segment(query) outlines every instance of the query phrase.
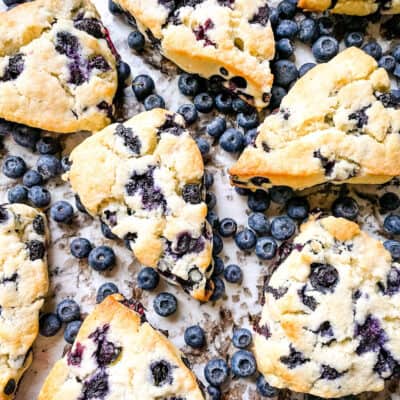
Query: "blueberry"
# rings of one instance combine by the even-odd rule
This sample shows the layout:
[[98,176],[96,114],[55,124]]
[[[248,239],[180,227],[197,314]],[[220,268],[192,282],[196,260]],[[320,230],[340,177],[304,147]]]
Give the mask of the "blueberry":
[[109,11],[113,14],[121,14],[123,12],[121,8],[115,2],[111,0],[108,0],[108,5]]
[[24,174],[23,179],[23,183],[26,187],[31,188],[29,187],[40,185],[43,183],[43,179],[41,175],[41,174],[34,170],[29,170]]
[[142,74],[144,75],[139,75],[133,80],[132,87],[134,93],[136,97],[139,101],[142,101],[147,97],[154,91],[155,87],[155,85],[153,79],[148,75]]
[[398,79],[400,79],[400,63],[396,63],[395,70],[394,68],[393,75]]
[[335,217],[339,217],[346,218],[350,220],[354,220],[357,218],[359,211],[358,205],[355,200],[349,197],[340,197],[333,202],[332,208],[332,212]]
[[69,322],[73,321],[81,319],[80,318],[80,308],[79,304],[75,301],[71,299],[65,299],[58,304],[56,310],[57,315],[61,322]]
[[300,23],[298,33],[298,38],[301,42],[306,43],[311,43],[315,38],[317,34],[317,24],[315,20],[311,18],[304,18]]
[[276,44],[276,49],[278,53],[281,58],[290,58],[294,53],[294,45],[292,41],[290,39],[286,38],[281,38],[283,39],[278,40]]
[[295,64],[288,60],[279,60],[273,64],[272,68],[273,74],[274,72],[275,78],[274,83],[279,86],[287,87],[298,78],[298,71]]
[[218,116],[209,123],[206,128],[207,133],[211,136],[215,138],[219,138],[224,132],[226,129],[226,120],[222,117]]
[[234,329],[232,340],[233,344],[236,348],[243,349],[247,348],[251,344],[252,340],[252,335],[251,331],[245,328]]
[[194,105],[190,103],[186,104],[184,104],[179,107],[177,111],[184,119],[187,125],[190,125],[197,121],[198,117],[198,113]]
[[70,245],[70,249],[71,253],[74,257],[79,259],[83,259],[88,257],[90,252],[92,249],[92,245],[88,239],[84,238],[76,238],[71,241]]
[[56,156],[48,154],[44,155],[41,155],[38,160],[37,163],[37,168],[38,172],[42,175],[44,179],[48,179],[57,176],[61,171],[61,165],[60,161]]
[[186,344],[191,347],[196,348],[201,348],[204,346],[205,342],[205,333],[203,329],[199,326],[198,325],[194,325],[187,328],[184,333],[184,339]]
[[97,291],[96,297],[96,301],[97,303],[101,303],[105,298],[113,294],[119,293],[119,289],[118,288],[114,283],[110,282],[105,282],[107,283],[102,284]]
[[49,337],[55,336],[59,331],[61,328],[62,324],[57,315],[53,313],[49,313],[42,315],[39,321],[39,331],[42,336]]
[[257,239],[256,248],[255,250],[257,257],[263,260],[270,260],[274,258],[276,254],[278,246],[274,238],[266,236]]
[[250,113],[254,110],[253,109],[249,104],[239,97],[237,97],[233,99],[233,104],[232,102],[233,109],[235,113]]
[[280,105],[282,100],[287,94],[287,90],[284,88],[280,86],[274,85],[271,90],[271,97],[270,101],[269,106],[272,109],[278,108]]
[[238,247],[242,250],[250,250],[254,248],[256,244],[257,239],[256,236],[252,230],[246,228],[235,235],[235,242]]
[[262,396],[267,397],[276,397],[278,394],[278,390],[270,385],[269,384],[265,379],[263,375],[259,375],[256,382],[256,386],[258,391]]
[[303,76],[309,71],[317,65],[314,63],[304,63],[299,69],[299,77],[301,77]]
[[210,385],[207,388],[207,392],[209,396],[210,400],[221,400],[222,394],[221,395],[221,391],[218,387]]
[[284,0],[279,3],[277,9],[280,17],[290,19],[294,17],[296,12],[296,3],[286,0]]
[[13,179],[17,179],[22,177],[26,171],[27,167],[25,162],[21,157],[17,156],[7,156],[4,161],[2,169],[4,175],[9,178]]
[[363,50],[372,57],[376,59],[378,61],[382,56],[382,47],[377,42],[373,41],[371,41],[362,46],[362,50]]
[[7,196],[9,203],[24,203],[27,201],[28,195],[28,190],[22,185],[19,184],[8,190]]
[[217,110],[222,113],[230,113],[233,111],[233,107],[232,102],[233,102],[232,97],[229,93],[225,92],[223,92],[218,94],[215,98],[215,105]]
[[237,122],[238,126],[246,130],[249,130],[255,128],[259,125],[259,117],[257,112],[254,112],[250,114],[239,113],[237,116]]
[[263,212],[267,210],[269,208],[270,204],[270,198],[268,192],[266,192],[262,190],[256,190],[255,192],[251,192],[248,196],[248,206],[252,211],[259,212]]
[[256,372],[256,361],[252,353],[246,350],[239,350],[233,354],[231,362],[232,371],[235,376],[242,377],[248,377],[252,375]]
[[119,61],[117,65],[117,70],[118,80],[119,84],[125,84],[126,80],[130,77],[131,73],[131,70],[130,65],[123,61]]
[[205,200],[209,210],[211,210],[215,207],[217,202],[216,195],[212,192],[208,191],[206,194],[206,198]]
[[82,324],[82,322],[77,320],[78,321],[73,321],[67,324],[67,325],[64,332],[64,338],[67,343],[72,344],[75,340],[78,333]]
[[181,93],[187,96],[195,97],[198,94],[201,87],[200,83],[200,79],[195,75],[187,74],[188,73],[183,73],[183,74],[179,76],[178,85],[178,87]]
[[141,51],[144,49],[145,45],[145,36],[138,30],[133,30],[128,36],[128,46],[133,50],[137,51]]
[[215,256],[221,253],[223,249],[223,242],[220,236],[215,233],[214,232],[213,239],[213,247],[212,254]]
[[222,274],[225,268],[223,260],[219,257],[214,257],[213,272],[213,276],[218,276]]
[[393,57],[395,58],[396,62],[400,62],[400,45],[398,45],[394,47],[391,53],[392,53]]
[[212,97],[207,93],[199,93],[194,99],[194,104],[196,108],[199,112],[206,113],[207,113],[211,112],[214,106],[214,101]]
[[243,148],[244,144],[244,137],[243,133],[236,129],[232,128],[228,128],[222,135],[219,140],[219,143],[223,150],[232,153],[240,152]]
[[31,150],[35,150],[37,141],[40,139],[40,131],[36,129],[27,127],[22,125],[18,125],[10,128],[13,139],[17,144],[23,147],[27,148]]
[[293,236],[296,230],[296,225],[294,221],[290,218],[286,216],[280,216],[273,219],[271,225],[271,233],[274,238],[278,240],[286,240]]
[[217,215],[214,211],[210,211],[210,209],[207,214],[206,218],[208,222],[211,226],[213,229],[217,229],[219,224],[219,220]]
[[383,212],[392,211],[396,210],[400,205],[400,199],[398,195],[396,193],[392,192],[387,192],[381,196],[379,200],[379,204]]
[[165,292],[163,292],[158,294],[155,298],[153,302],[153,306],[156,313],[161,316],[163,317],[167,317],[175,313],[177,309],[177,300],[175,296],[173,294]]
[[298,32],[299,28],[296,22],[291,20],[285,19],[280,21],[277,27],[275,32],[277,39],[284,38],[294,39]]
[[229,374],[229,369],[227,364],[224,359],[219,358],[217,359],[213,359],[208,361],[204,369],[204,374],[205,378],[210,385],[216,386],[220,386],[226,382]]
[[149,267],[145,267],[143,268],[142,268],[138,275],[137,281],[138,283],[139,288],[150,291],[155,289],[158,285],[160,280],[158,272],[153,268]]
[[269,14],[271,26],[274,28],[277,26],[280,20],[279,16],[279,12],[277,8],[273,7],[271,7],[270,10],[270,16]]
[[312,52],[315,58],[319,62],[326,62],[330,60],[335,56],[336,56],[339,50],[339,46],[338,42],[335,38],[328,36],[322,36],[316,40],[312,47]]
[[207,156],[210,151],[210,145],[207,140],[201,137],[200,137],[196,139],[196,143],[203,157]]
[[73,217],[74,212],[73,208],[70,203],[69,203],[65,201],[58,201],[52,205],[50,209],[50,215],[53,220],[59,223],[70,223]]
[[319,36],[331,36],[334,34],[335,26],[333,20],[329,17],[324,17],[326,16],[318,18],[317,23],[317,27]]
[[235,220],[231,218],[225,218],[220,221],[219,228],[219,232],[222,237],[229,237],[233,236],[236,232],[237,228],[237,224]]
[[347,48],[348,47],[356,47],[360,48],[362,46],[364,39],[364,34],[361,32],[347,32],[344,38],[344,42]]
[[270,224],[268,219],[264,213],[258,212],[254,212],[249,215],[248,222],[249,227],[258,234],[260,235],[264,235],[270,232]]
[[208,189],[212,187],[214,182],[214,177],[212,173],[207,170],[205,170],[204,173],[204,184],[206,189]]
[[400,216],[393,214],[389,214],[391,215],[386,216],[384,220],[384,225],[383,225],[385,232],[389,234],[396,235],[400,234]]
[[145,98],[144,103],[145,110],[148,111],[158,108],[160,108],[164,109],[165,107],[165,102],[163,98],[159,95],[155,94],[152,94]]
[[235,264],[232,264],[227,266],[224,270],[224,277],[227,282],[237,284],[237,283],[241,283],[243,279],[243,274],[242,270],[239,266]]
[[45,207],[49,205],[51,201],[51,196],[49,191],[41,186],[34,186],[31,188],[29,188],[28,194],[28,198],[31,203],[35,206],[41,208]]
[[300,220],[305,219],[308,215],[310,208],[309,204],[306,198],[302,197],[295,197],[291,199],[290,199],[287,204],[287,213],[291,218]]
[[87,211],[83,205],[81,201],[79,196],[77,195],[75,195],[75,205],[78,210],[79,211],[83,213],[86,213],[87,215]]
[[94,270],[99,271],[103,271],[111,269],[115,266],[116,262],[116,257],[113,249],[107,246],[99,246],[91,250],[88,257],[88,263]]
[[53,155],[58,153],[62,150],[60,142],[57,138],[51,137],[42,137],[36,144],[36,150],[41,154],[53,154]]
[[395,69],[396,63],[396,61],[393,56],[387,55],[383,55],[379,60],[378,65],[386,70],[386,71],[391,72]]
[[400,260],[400,242],[396,240],[386,240],[383,244],[386,250],[389,251],[394,261],[395,260],[396,261]]
[[274,202],[281,205],[286,204],[288,200],[292,198],[294,194],[293,189],[287,186],[273,186],[269,191],[271,199]]
[[216,301],[220,299],[225,293],[225,285],[223,281],[220,277],[216,276],[215,275],[212,279],[212,280],[214,284],[214,290],[210,298],[211,301]]

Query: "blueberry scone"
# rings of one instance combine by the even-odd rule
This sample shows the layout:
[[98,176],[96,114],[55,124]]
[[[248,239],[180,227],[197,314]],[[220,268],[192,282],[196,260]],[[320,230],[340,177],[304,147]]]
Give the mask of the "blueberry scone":
[[134,301],[125,300],[121,295],[114,295],[106,298],[85,320],[71,349],[62,360],[57,362],[47,378],[37,400],[123,400],[127,399],[166,400],[204,400],[195,377],[186,365],[183,356],[166,337],[151,327],[145,320],[142,306]]
[[360,16],[364,16],[379,11],[384,14],[395,14],[400,13],[400,0],[327,0],[299,0],[298,5],[300,7],[310,11],[321,11],[330,10],[334,13]]
[[357,224],[341,218],[328,217],[321,219],[313,219],[303,225],[299,234],[292,245],[292,251],[271,276],[265,287],[265,301],[260,322],[256,327],[255,347],[258,367],[271,385],[328,398],[338,397],[368,391],[379,391],[383,389],[385,380],[400,372],[400,310],[398,306],[400,299],[400,264],[393,262],[390,254],[379,241],[362,232]]
[[109,124],[111,120],[113,98],[117,88],[116,60],[112,44],[96,10],[88,0],[37,0],[16,7],[9,11],[0,13],[0,118],[26,125],[54,132],[65,133],[81,130],[98,130]]
[[111,125],[86,140],[72,151],[70,158],[72,165],[66,177],[89,213],[94,216],[99,216],[104,223],[108,225],[114,234],[125,241],[140,263],[158,269],[163,276],[179,284],[195,298],[201,301],[207,301],[212,292],[213,286],[209,279],[212,272],[211,258],[212,248],[212,233],[206,221],[207,207],[204,201],[203,182],[204,167],[200,152],[195,142],[184,127],[182,117],[158,108],[138,115],[126,122]]
[[253,189],[269,187],[275,185],[286,185],[296,189],[300,189],[327,182],[339,184],[344,182],[371,184],[383,183],[400,174],[400,165],[397,160],[400,156],[400,104],[390,91],[390,81],[387,73],[383,68],[378,68],[375,60],[358,48],[349,48],[341,53],[328,63],[316,66],[297,82],[282,101],[280,108],[277,112],[267,117],[259,128],[255,142],[247,147],[236,164],[230,170],[232,184]]
[[46,250],[47,246],[48,234],[45,216],[31,207],[18,204],[0,206],[0,365],[0,400],[8,400],[13,398],[19,382],[23,374],[32,362],[32,354],[31,347],[38,334],[39,311],[43,304],[48,288],[48,280]]
[[216,77],[226,87],[257,107],[262,108],[268,105],[273,78],[268,63],[274,56],[274,40],[269,18],[269,9],[266,0],[186,0],[180,1],[170,0],[166,1],[156,0],[117,0],[125,11],[134,17],[140,30],[159,44],[162,54],[187,72],[198,74],[205,78]]

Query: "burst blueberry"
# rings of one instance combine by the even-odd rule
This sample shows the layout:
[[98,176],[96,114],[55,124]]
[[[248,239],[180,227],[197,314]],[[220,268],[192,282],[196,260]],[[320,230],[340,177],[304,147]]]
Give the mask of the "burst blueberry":
[[163,317],[167,317],[175,313],[177,309],[177,300],[175,296],[173,294],[165,292],[163,292],[158,294],[155,298],[153,302],[154,311],[159,315]]
[[145,267],[139,272],[137,280],[139,288],[150,291],[155,289],[158,285],[160,280],[158,272],[153,268],[149,267]]
[[88,257],[88,263],[94,270],[99,271],[104,271],[112,269],[116,264],[116,257],[113,249],[107,246],[99,246],[91,250]]
[[75,257],[79,259],[83,259],[88,257],[91,250],[92,250],[92,245],[91,243],[88,239],[80,237],[82,238],[76,238],[72,240],[70,244],[70,248],[71,254]]
[[74,300],[72,299],[65,299],[58,304],[56,310],[57,315],[61,322],[69,322],[73,321],[81,319],[80,318],[80,307],[78,303]]

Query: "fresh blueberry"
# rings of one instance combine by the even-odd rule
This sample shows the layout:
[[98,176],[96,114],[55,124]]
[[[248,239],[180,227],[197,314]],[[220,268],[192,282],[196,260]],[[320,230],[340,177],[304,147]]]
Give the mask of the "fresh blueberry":
[[29,187],[40,185],[43,183],[43,179],[41,175],[41,174],[34,170],[29,170],[24,174],[23,179],[23,183],[26,187],[31,188]]
[[389,55],[383,55],[379,60],[378,65],[386,70],[386,71],[391,72],[395,69],[396,63],[396,61],[394,57]]
[[319,62],[326,62],[330,60],[335,56],[336,56],[339,50],[339,46],[338,42],[334,37],[328,36],[322,36],[316,40],[312,47],[312,52],[315,58]]
[[299,69],[299,77],[301,77],[303,76],[309,71],[317,65],[314,63],[304,63]]
[[232,264],[227,266],[224,270],[224,277],[227,282],[235,284],[241,283],[243,279],[243,274],[242,270],[239,266],[235,264]]
[[236,232],[237,228],[237,224],[235,220],[231,218],[225,218],[220,221],[219,228],[219,232],[222,237],[229,237],[233,236]]
[[235,97],[233,100],[233,104],[232,104],[234,112],[237,113],[250,113],[254,110],[253,109],[249,104],[239,97]]
[[384,220],[384,224],[383,226],[386,233],[394,235],[399,235],[400,233],[400,216],[393,214],[389,214],[391,215],[386,216]]
[[199,93],[194,99],[194,104],[197,110],[202,113],[207,113],[211,112],[214,106],[214,101],[212,97],[207,93]]
[[235,235],[235,242],[238,247],[242,250],[250,250],[254,248],[256,244],[257,240],[255,233],[251,230],[246,228]]
[[292,198],[294,194],[293,189],[287,186],[273,186],[269,191],[270,196],[272,201],[278,204],[284,205],[285,204]]
[[7,156],[4,161],[2,169],[4,175],[8,177],[8,178],[15,179],[21,178],[24,174],[26,172],[27,168],[25,161],[20,157],[16,156]]
[[42,315],[39,321],[39,331],[42,336],[49,337],[55,336],[59,331],[61,328],[62,324],[60,320],[56,314],[52,313],[48,313],[43,315]]
[[274,85],[271,90],[271,97],[270,101],[269,106],[272,109],[278,108],[280,105],[282,100],[287,94],[287,90],[284,88],[280,86]]
[[143,268],[142,268],[138,275],[137,281],[138,283],[139,288],[150,291],[155,289],[158,285],[160,280],[158,272],[153,268],[149,267],[145,267]]
[[288,0],[284,0],[279,3],[279,4],[277,8],[280,18],[284,18],[291,19],[295,16],[296,10],[296,3],[293,2]]
[[220,277],[216,276],[215,275],[212,279],[212,280],[214,284],[214,290],[210,298],[211,301],[216,301],[220,299],[225,293],[225,285],[223,281]]
[[207,392],[209,396],[210,400],[221,400],[222,394],[221,395],[221,391],[218,387],[210,385],[207,388]]
[[240,152],[243,148],[244,144],[244,137],[243,133],[236,129],[232,128],[228,128],[222,135],[219,140],[219,143],[223,150],[232,153]]
[[94,270],[99,271],[103,271],[111,269],[115,266],[116,262],[116,257],[113,249],[107,246],[99,246],[91,250],[88,257],[88,263]]
[[361,32],[347,32],[344,38],[344,42],[347,48],[348,47],[356,47],[360,48],[362,46],[364,39],[364,34]]
[[79,196],[77,195],[75,195],[75,205],[78,211],[83,212],[81,213],[86,213],[87,215],[87,211],[83,205],[81,201]]
[[158,294],[155,298],[153,302],[154,311],[159,315],[163,317],[167,317],[175,313],[177,309],[177,300],[175,296],[173,294],[165,292],[163,292]]
[[235,376],[242,377],[248,377],[252,375],[256,372],[256,361],[253,354],[246,350],[239,350],[233,354],[231,362],[232,371]]
[[184,333],[184,339],[186,344],[191,347],[196,348],[201,348],[204,346],[205,342],[205,333],[203,329],[199,326],[198,325],[194,325],[187,328]]
[[354,199],[349,197],[340,197],[333,202],[332,208],[332,212],[335,217],[339,217],[346,218],[350,220],[354,220],[357,218],[359,211],[358,205]]
[[154,80],[148,75],[142,74],[143,75],[139,75],[133,80],[132,87],[133,91],[136,97],[139,101],[142,101],[151,94],[152,94],[155,88]]
[[225,268],[223,260],[219,257],[214,257],[213,274],[213,276],[218,276],[222,274]]
[[131,69],[128,63],[125,62],[121,60],[121,61],[118,62],[117,67],[118,83],[124,85],[126,81],[130,76],[131,74]]
[[79,304],[75,301],[71,299],[65,299],[58,304],[56,310],[57,315],[61,322],[69,322],[80,319],[80,308]]
[[115,15],[120,14],[123,12],[121,8],[112,0],[108,0],[108,7],[110,12]]
[[243,328],[239,328],[234,330],[232,340],[233,344],[236,348],[243,349],[247,348],[251,344],[252,340],[252,334],[249,329]]
[[256,381],[256,386],[259,393],[264,397],[268,397],[270,398],[275,397],[279,394],[278,393],[277,389],[271,386],[265,379],[263,375],[259,375]]
[[295,197],[291,199],[290,199],[287,204],[287,213],[291,218],[300,220],[305,219],[308,215],[310,208],[309,204],[306,198],[304,197]]
[[400,62],[400,45],[398,45],[394,47],[391,53],[392,53],[393,57],[395,58],[396,62]]
[[281,38],[283,39],[278,40],[276,44],[276,49],[278,53],[281,58],[290,58],[294,53],[294,45],[292,41],[290,39],[286,38]]
[[60,142],[57,138],[46,136],[48,137],[42,137],[36,144],[36,149],[39,153],[43,155],[46,154],[53,154],[53,155],[58,153],[61,152],[62,148]]
[[58,201],[52,205],[50,209],[50,215],[53,220],[59,223],[70,223],[73,217],[74,212],[73,208],[70,203],[69,203],[65,201]]
[[319,36],[331,36],[334,34],[335,26],[333,21],[330,17],[324,16],[317,19],[317,27]]
[[28,194],[28,190],[22,185],[18,184],[10,189],[9,190],[7,194],[7,198],[10,204],[11,203],[25,203],[27,200]]
[[277,26],[280,20],[279,13],[278,9],[275,7],[270,7],[269,12],[270,10],[270,14],[269,16],[271,25],[274,29]]
[[210,151],[210,145],[207,140],[201,137],[200,137],[196,139],[196,143],[203,157],[206,157]]
[[219,138],[224,132],[226,129],[226,122],[225,118],[218,116],[209,123],[206,128],[207,133],[211,136],[215,138]]
[[400,205],[400,199],[398,195],[396,193],[392,192],[387,192],[381,196],[379,200],[379,204],[383,212],[392,211],[396,210]]
[[178,85],[178,87],[181,93],[187,96],[193,97],[197,95],[198,94],[201,87],[200,80],[196,75],[186,74],[188,73],[183,73],[183,74],[179,76]]
[[205,378],[209,384],[215,386],[219,387],[226,382],[228,378],[229,370],[227,363],[223,359],[219,358],[217,359],[213,359],[208,361],[204,369],[204,374]]
[[111,240],[116,240],[118,237],[113,233],[111,229],[108,225],[101,221],[101,231],[104,237]]
[[37,164],[37,168],[38,172],[42,175],[44,179],[48,179],[57,176],[61,171],[61,164],[59,159],[55,156],[50,154],[45,154],[47,155],[41,155],[38,159]]
[[280,21],[277,27],[275,32],[277,39],[284,38],[294,39],[298,32],[299,28],[296,22],[291,20],[285,19]]
[[214,193],[214,192],[209,191],[206,193],[206,197],[205,199],[208,209],[211,210],[216,206],[217,200],[216,196]]
[[40,139],[40,131],[36,129],[27,127],[22,125],[17,125],[16,127],[13,125],[10,129],[13,140],[19,145],[23,147],[27,148],[33,151],[35,150],[37,141]]
[[73,321],[67,324],[64,333],[64,338],[67,343],[72,344],[75,340],[78,333],[82,324],[82,322],[77,320],[78,321]]
[[145,98],[144,103],[145,110],[148,111],[158,108],[160,108],[164,109],[165,107],[165,102],[163,98],[159,95],[155,94],[152,94]]
[[274,238],[266,236],[257,239],[256,247],[255,250],[256,254],[260,259],[265,260],[270,260],[274,258],[276,254],[278,246]]
[[382,56],[382,48],[379,43],[375,42],[376,41],[371,41],[362,46],[362,50],[363,50],[368,54],[374,58],[378,61]]
[[128,36],[128,46],[133,50],[137,51],[141,51],[144,49],[145,45],[145,36],[138,30],[133,30]]
[[184,119],[187,125],[190,125],[197,121],[198,117],[198,113],[195,107],[192,103],[187,103],[189,104],[184,104],[179,107],[177,111]]
[[257,112],[254,112],[249,114],[239,113],[237,116],[237,122],[238,126],[246,130],[249,130],[255,128],[259,125],[259,117]]
[[215,256],[221,253],[223,249],[223,241],[220,236],[215,233],[214,232],[213,239],[213,247],[212,254]]
[[272,220],[271,227],[271,233],[274,238],[278,240],[286,240],[293,236],[296,230],[296,225],[294,221],[290,218],[286,216],[278,216]]
[[97,303],[101,303],[105,298],[113,294],[119,293],[119,289],[118,288],[115,284],[111,282],[107,282],[107,283],[102,284],[99,288],[96,295],[96,301]]
[[79,259],[83,259],[88,257],[90,252],[92,249],[92,245],[90,241],[88,239],[84,238],[76,238],[71,241],[70,245],[70,249],[71,253],[74,257]]
[[219,225],[219,219],[217,215],[214,211],[210,211],[210,209],[207,214],[206,218],[208,222],[213,229],[217,229]]
[[264,213],[258,212],[254,212],[249,215],[248,222],[249,227],[258,234],[260,235],[264,235],[270,232],[270,224],[268,219]]
[[266,192],[262,190],[257,190],[253,192],[251,192],[248,196],[248,206],[252,211],[257,212],[263,212],[267,210],[269,208],[270,204],[270,198],[268,192]]
[[279,60],[273,64],[272,68],[275,78],[274,83],[279,86],[287,87],[298,78],[298,71],[296,65],[292,61],[286,60]]
[[215,104],[216,108],[219,112],[227,114],[232,112],[233,108],[232,102],[233,103],[232,97],[230,93],[224,92],[218,94],[215,98]]
[[50,204],[51,200],[51,195],[49,191],[45,188],[41,186],[34,186],[30,188],[29,189],[28,194],[28,198],[31,203],[35,206],[41,208],[46,207]]
[[315,38],[317,34],[317,24],[315,20],[311,18],[304,18],[300,23],[298,33],[298,38],[301,42],[306,43],[311,43]]
[[214,182],[214,177],[212,173],[207,170],[205,170],[204,173],[204,184],[206,189],[208,189],[212,187]]
[[400,242],[396,240],[386,240],[383,244],[386,250],[389,251],[394,261],[395,260],[396,261],[400,260]]

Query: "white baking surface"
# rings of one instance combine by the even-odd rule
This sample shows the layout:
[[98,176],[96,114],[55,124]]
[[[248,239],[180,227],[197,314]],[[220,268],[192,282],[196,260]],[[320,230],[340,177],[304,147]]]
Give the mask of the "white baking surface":
[[[231,240],[225,240],[222,256],[226,266],[230,263],[238,263],[244,271],[244,280],[241,286],[226,283],[226,297],[215,304],[199,304],[178,288],[163,282],[159,286],[157,291],[167,290],[174,293],[179,300],[178,311],[172,318],[160,318],[153,312],[152,303],[155,293],[143,293],[136,288],[136,276],[141,267],[122,243],[109,241],[102,236],[98,222],[86,215],[76,211],[73,224],[69,226],[59,226],[50,220],[52,236],[49,260],[51,289],[45,307],[45,311],[54,311],[56,303],[69,296],[80,303],[83,313],[89,313],[95,304],[95,294],[98,287],[106,281],[114,281],[126,297],[134,295],[142,301],[147,310],[147,317],[154,327],[168,331],[170,339],[188,356],[199,379],[206,383],[203,374],[204,361],[216,356],[229,357],[234,351],[230,341],[233,326],[250,327],[249,315],[254,316],[260,312],[259,298],[264,278],[270,269],[268,263],[259,261],[254,255],[246,255],[238,250]],[[133,76],[143,73],[149,73],[155,81],[157,92],[164,96],[168,109],[175,110],[188,100],[179,93],[177,86],[176,69],[168,63],[162,62],[161,69],[169,74],[160,72],[160,58],[156,56],[152,57],[149,49],[143,57],[138,56],[128,48],[126,39],[132,29],[123,18],[113,16],[109,13],[106,0],[94,0],[116,47],[124,60],[130,64]],[[237,220],[239,227],[246,226],[248,210],[245,199],[241,197],[230,187],[226,171],[236,158],[225,153],[216,146],[212,150],[207,168],[214,173],[215,183],[212,189],[216,194],[218,201],[216,210],[220,219],[230,216]],[[35,400],[45,378],[55,361],[61,357],[67,346],[60,332],[55,338],[38,337],[34,347],[34,362],[23,379],[16,400]],[[95,245],[105,244],[113,246],[118,258],[118,265],[113,271],[104,275],[91,270],[85,261],[77,261],[69,254],[69,242],[76,236],[88,237]],[[243,379],[231,381],[223,399],[237,400],[242,399],[247,400],[260,399],[255,390],[254,379]],[[186,327],[198,323],[206,329],[208,342],[206,348],[200,351],[191,349],[184,344],[183,332]],[[355,194],[363,215],[359,220],[367,229],[379,236],[382,218],[368,200],[363,200]],[[309,191],[312,207],[328,208],[334,196],[323,187]],[[74,197],[68,185],[59,180],[50,183],[53,201],[64,199],[74,204]],[[36,156],[7,139],[6,144],[7,153],[22,155],[32,168],[35,164]],[[131,117],[144,109],[137,103],[130,88],[126,88],[124,113]],[[397,185],[392,187],[353,187],[351,192],[369,193],[372,199],[379,193],[389,190],[400,192]],[[313,59],[304,46],[298,45],[296,51],[296,62],[298,66]],[[86,136],[82,134],[64,136],[65,147],[64,153],[68,154],[72,147]],[[0,201],[5,201],[7,189],[15,183],[0,176]],[[379,397],[396,399],[397,382],[391,382],[388,386],[392,395],[387,391]],[[204,134],[205,122],[213,116],[206,116],[194,129],[194,135]],[[293,394],[283,390],[278,398],[294,398]],[[273,205],[267,213],[271,216],[279,212]],[[367,395],[370,399],[378,395]],[[337,186],[333,191],[339,192]]]

